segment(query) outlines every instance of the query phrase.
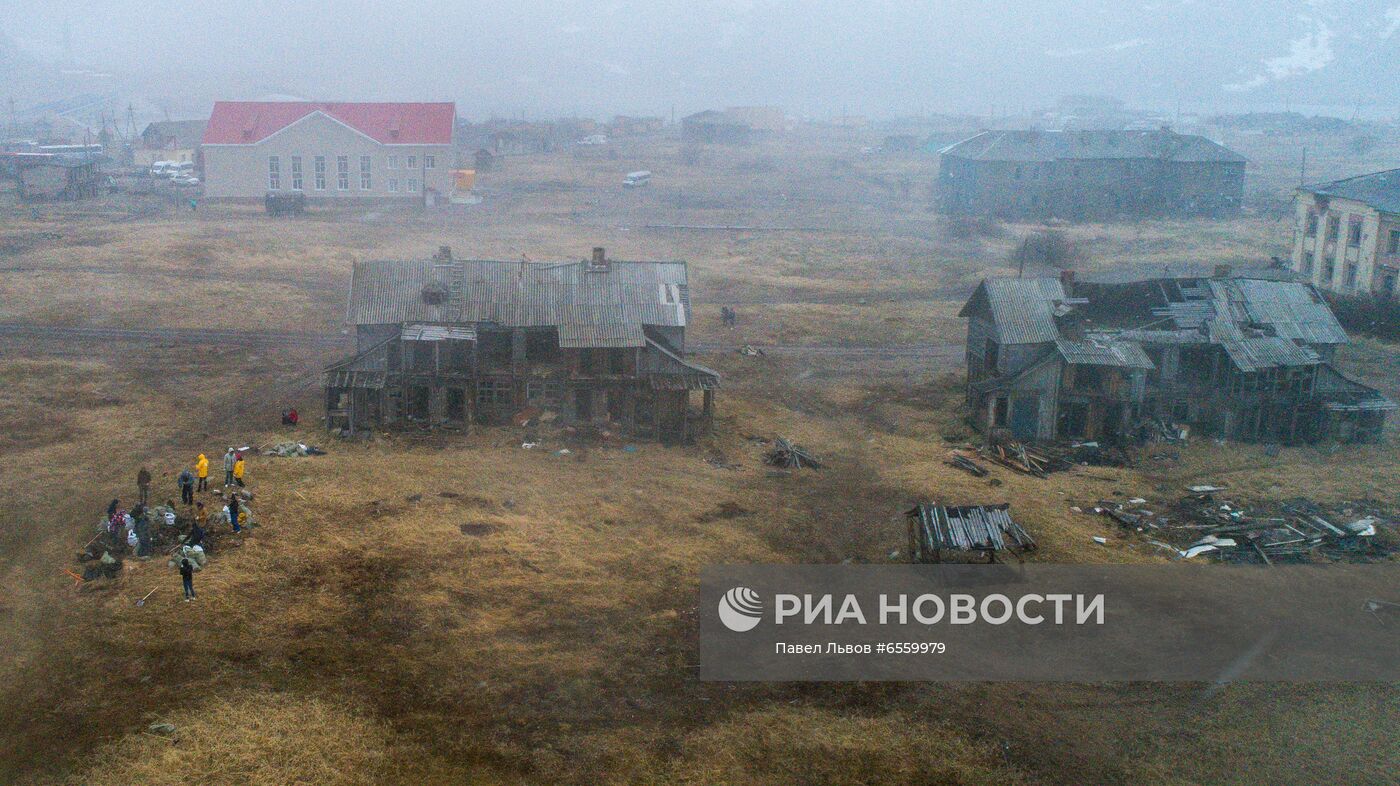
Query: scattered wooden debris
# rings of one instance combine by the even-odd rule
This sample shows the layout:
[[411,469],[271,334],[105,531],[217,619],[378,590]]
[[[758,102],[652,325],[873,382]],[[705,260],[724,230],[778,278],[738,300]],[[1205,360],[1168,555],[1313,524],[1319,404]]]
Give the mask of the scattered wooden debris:
[[771,466],[795,469],[806,467],[818,470],[823,465],[803,447],[790,442],[783,438],[776,438],[775,447],[767,452],[764,457],[764,462]]
[[985,477],[989,474],[989,470],[957,451],[951,451],[946,463],[952,466],[963,470],[976,477]]

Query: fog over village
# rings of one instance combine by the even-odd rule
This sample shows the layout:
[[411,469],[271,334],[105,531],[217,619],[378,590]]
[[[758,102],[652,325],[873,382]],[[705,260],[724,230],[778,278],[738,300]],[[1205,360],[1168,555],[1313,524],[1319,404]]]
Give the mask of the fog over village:
[[[1385,784],[1399,768],[1400,458],[1400,4],[1397,0],[916,2],[799,0],[480,2],[0,0],[0,714],[0,782],[19,784]],[[877,613],[876,596],[900,598],[898,621]]]

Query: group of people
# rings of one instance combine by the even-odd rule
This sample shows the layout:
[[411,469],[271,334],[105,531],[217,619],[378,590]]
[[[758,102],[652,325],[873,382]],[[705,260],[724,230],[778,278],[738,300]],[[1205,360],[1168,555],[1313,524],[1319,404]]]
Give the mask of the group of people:
[[[122,510],[120,499],[113,499],[106,510],[107,530],[118,552],[127,547],[135,549],[137,556],[149,556],[151,551],[151,513],[148,506],[152,474],[145,466],[136,475],[139,503],[130,511]],[[210,521],[203,501],[196,501],[195,493],[208,491],[209,458],[201,453],[197,457],[192,468],[184,467],[177,477],[181,501],[189,509],[190,529],[179,542],[179,547],[203,547]],[[248,513],[237,490],[246,487],[246,462],[241,452],[229,447],[223,457],[224,487],[228,499],[223,512],[234,533],[242,532],[248,520]],[[196,567],[188,557],[181,557],[178,565],[187,602],[194,599],[193,575]],[[175,504],[171,499],[167,504],[166,525],[176,527]]]

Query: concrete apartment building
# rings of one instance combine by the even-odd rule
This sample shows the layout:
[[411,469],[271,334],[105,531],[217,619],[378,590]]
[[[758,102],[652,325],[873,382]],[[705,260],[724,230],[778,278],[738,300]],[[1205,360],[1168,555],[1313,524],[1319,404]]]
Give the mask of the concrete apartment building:
[[944,212],[951,215],[972,215],[1014,219],[1112,220],[1122,218],[1218,216],[1236,215],[1242,203],[1246,158],[1201,136],[1179,134],[1165,128],[1152,131],[1101,130],[1085,131],[986,131],[942,149],[937,191]]
[[236,102],[217,101],[202,140],[206,200],[262,200],[267,194],[301,192],[312,201],[395,201],[431,204],[446,200],[453,188],[455,103]]
[[1316,286],[1343,294],[1370,294],[1386,298],[1395,297],[1400,269],[1400,168],[1299,188],[1295,195],[1295,219],[1293,269]]

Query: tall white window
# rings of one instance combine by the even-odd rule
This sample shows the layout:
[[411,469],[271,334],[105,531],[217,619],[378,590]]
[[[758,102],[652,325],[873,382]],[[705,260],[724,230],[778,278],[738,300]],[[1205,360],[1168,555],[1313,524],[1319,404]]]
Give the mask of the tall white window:
[[418,180],[415,178],[411,178],[406,181],[406,186],[405,190],[408,192],[418,192]]
[[372,190],[372,185],[371,174],[372,160],[370,156],[366,155],[360,157],[360,188],[363,190]]
[[292,181],[291,186],[292,190],[299,191],[303,190],[303,181],[302,156],[291,156],[291,177]]
[[387,181],[387,190],[390,192],[398,192],[398,180],[390,177]]
[[268,161],[268,189],[273,191],[280,190],[280,160],[278,156],[269,156]]
[[344,191],[349,189],[349,175],[348,156],[337,156],[337,160],[338,190]]
[[436,164],[435,159],[435,155],[424,155],[424,168],[429,170],[434,169]]
[[386,169],[398,169],[399,167],[398,155],[388,155],[386,162]]
[[314,181],[315,189],[323,192],[326,188],[326,161],[324,156],[315,156],[313,161],[314,173]]
[[409,155],[407,158],[407,168],[411,170],[417,168],[417,157],[413,155]]

